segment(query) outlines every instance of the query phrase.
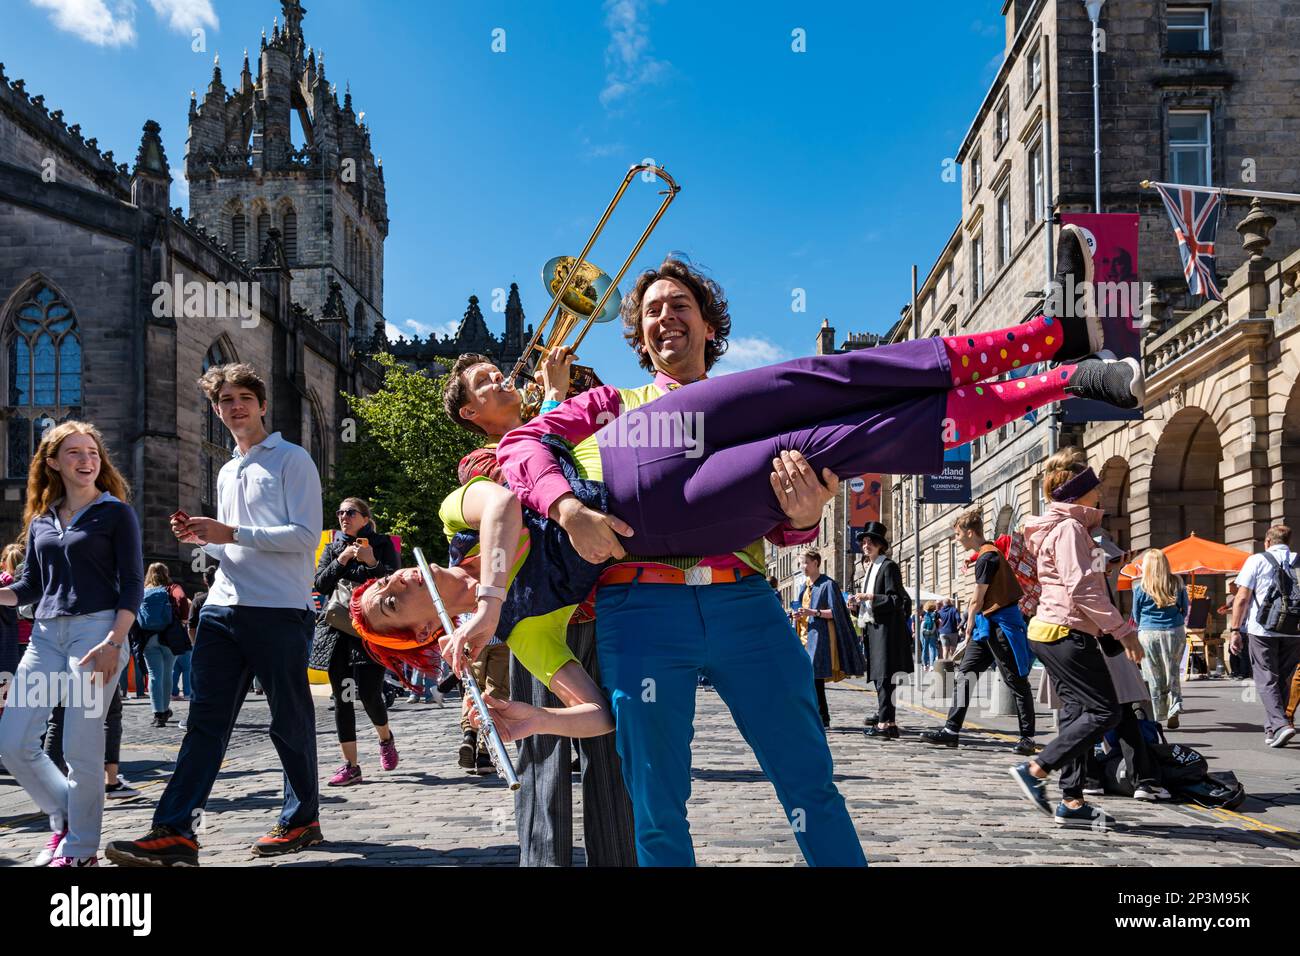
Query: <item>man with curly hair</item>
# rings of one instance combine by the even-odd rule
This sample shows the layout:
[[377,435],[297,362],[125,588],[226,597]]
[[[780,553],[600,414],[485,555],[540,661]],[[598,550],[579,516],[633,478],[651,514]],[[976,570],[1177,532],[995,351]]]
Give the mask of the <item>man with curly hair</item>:
[[[810,663],[764,576],[763,541],[756,541],[735,553],[686,557],[626,554],[618,538],[632,531],[617,518],[582,505],[541,442],[531,442],[505,467],[513,489],[524,503],[563,526],[577,551],[593,564],[616,558],[599,580],[596,603],[597,646],[603,684],[612,701],[624,778],[634,809],[638,861],[642,865],[692,865],[695,859],[685,809],[691,786],[691,744],[698,677],[707,676],[723,698],[781,800],[806,860],[819,865],[863,865],[866,861],[845,804],[832,779],[832,761],[814,698]],[[622,306],[625,337],[654,381],[634,390],[604,386],[584,392],[541,419],[547,432],[573,447],[576,457],[604,424],[681,386],[703,379],[725,351],[731,322],[722,288],[687,264],[672,258],[639,276]],[[765,537],[781,547],[805,543],[815,538],[824,503],[835,493],[838,481],[823,485],[798,453],[773,460],[773,486],[788,521]],[[495,399],[486,386],[483,395],[468,394],[458,416],[470,419]],[[638,441],[639,431],[616,432],[617,440]]]

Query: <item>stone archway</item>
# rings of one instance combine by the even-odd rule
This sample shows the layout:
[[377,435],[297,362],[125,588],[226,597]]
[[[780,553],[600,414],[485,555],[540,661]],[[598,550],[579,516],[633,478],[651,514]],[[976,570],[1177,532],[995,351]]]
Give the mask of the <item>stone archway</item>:
[[[1100,470],[1101,486],[1101,496],[1100,507],[1103,511],[1102,529],[1118,547],[1126,552],[1132,549],[1131,524],[1129,514],[1130,469],[1126,459],[1117,455],[1107,460]],[[1127,615],[1131,609],[1131,591],[1115,592],[1119,608]]]
[[1295,383],[1283,415],[1280,452],[1281,480],[1280,498],[1281,502],[1281,520],[1294,530],[1300,528],[1300,379]]
[[1106,460],[1100,472],[1102,494],[1100,506],[1104,513],[1102,527],[1119,548],[1127,551],[1132,548],[1131,525],[1129,506],[1130,482],[1131,475],[1128,461],[1118,455]]
[[1177,412],[1168,422],[1162,431],[1153,456],[1149,503],[1151,514],[1151,545],[1160,547],[1194,534],[1222,542],[1224,534],[1223,482],[1220,473],[1223,451],[1222,441],[1213,419],[1202,408],[1188,407]]
[[[1222,441],[1216,423],[1205,410],[1195,406],[1182,409],[1171,417],[1162,431],[1153,456],[1149,501],[1151,547],[1163,547],[1194,534],[1218,542],[1223,542],[1225,535],[1224,495],[1221,468],[1224,453]],[[1205,577],[1195,582],[1208,588],[1204,599],[1193,601],[1193,619],[1200,619],[1223,602],[1226,586],[1224,577]],[[1217,620],[1211,625],[1217,629],[1222,622]]]

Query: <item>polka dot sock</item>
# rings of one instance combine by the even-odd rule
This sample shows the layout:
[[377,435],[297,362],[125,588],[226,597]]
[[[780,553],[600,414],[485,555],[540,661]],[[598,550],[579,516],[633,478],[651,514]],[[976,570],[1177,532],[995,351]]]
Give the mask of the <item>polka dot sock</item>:
[[1043,373],[1013,380],[1002,380],[976,384],[959,385],[948,392],[944,439],[944,449],[957,447],[988,433],[1033,410],[1068,397],[1064,389],[1077,366],[1063,365]]
[[1049,316],[1040,316],[1028,322],[1011,328],[942,338],[950,363],[954,385],[979,382],[1012,372],[1025,366],[1051,360],[1061,349],[1065,338],[1061,323]]

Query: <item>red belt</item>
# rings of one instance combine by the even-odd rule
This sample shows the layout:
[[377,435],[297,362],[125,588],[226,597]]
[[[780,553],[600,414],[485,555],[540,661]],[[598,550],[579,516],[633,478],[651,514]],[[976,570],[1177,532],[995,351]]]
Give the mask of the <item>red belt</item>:
[[668,567],[641,567],[616,565],[603,572],[598,581],[598,586],[630,583],[637,581],[648,584],[706,585],[734,583],[757,572],[746,566],[739,568],[729,568],[695,567],[689,571]]

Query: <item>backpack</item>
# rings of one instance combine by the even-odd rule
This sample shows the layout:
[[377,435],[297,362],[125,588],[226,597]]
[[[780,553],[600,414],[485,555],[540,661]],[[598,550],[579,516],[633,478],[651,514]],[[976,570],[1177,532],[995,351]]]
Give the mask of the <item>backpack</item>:
[[147,633],[162,633],[174,619],[173,609],[168,588],[161,586],[145,589],[137,618],[137,622],[141,630]]
[[1265,550],[1262,554],[1275,570],[1274,580],[1261,599],[1261,605],[1257,615],[1257,622],[1270,632],[1286,635],[1300,635],[1300,586],[1293,572],[1296,556],[1285,565],[1281,564],[1273,554]]
[[936,615],[934,611],[930,611],[925,613],[922,623],[922,634],[928,637],[934,636],[937,630],[936,623]]
[[1241,805],[1247,795],[1244,787],[1230,771],[1220,774],[1207,774],[1204,780],[1177,788],[1176,796],[1207,808],[1220,808],[1232,810]]

